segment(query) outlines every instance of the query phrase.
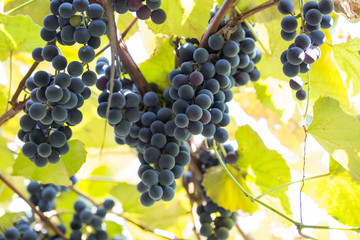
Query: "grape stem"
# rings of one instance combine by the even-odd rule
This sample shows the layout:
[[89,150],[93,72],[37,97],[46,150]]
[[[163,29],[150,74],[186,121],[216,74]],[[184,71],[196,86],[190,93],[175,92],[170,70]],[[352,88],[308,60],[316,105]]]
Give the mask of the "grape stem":
[[[154,232],[154,230],[148,228],[140,224],[139,224],[125,216],[124,214],[120,214],[112,211],[110,212],[122,218],[125,220],[136,226],[144,231],[149,232],[154,235],[158,237],[161,237],[165,239],[178,240],[182,240],[182,239],[177,237],[173,238],[169,238],[158,234]],[[89,196],[83,193],[72,186],[68,186],[69,190],[70,189],[80,196],[83,197],[89,201],[94,205],[97,206],[102,206],[93,199]]]
[[2,173],[0,173],[0,180],[2,181],[12,190],[29,205],[35,214],[37,214],[46,225],[50,228],[60,237],[65,240],[67,240],[67,239],[58,227],[55,226],[42,212],[36,208],[36,206],[19,191]]
[[151,88],[140,70],[130,54],[124,41],[120,33],[118,32],[119,39],[118,46],[118,51],[120,59],[121,59],[125,69],[126,69],[137,88],[140,92],[142,96],[147,92],[151,91]]
[[273,192],[288,186],[296,183],[302,182],[304,179],[304,181],[320,178],[330,176],[330,173],[326,173],[328,174],[324,174],[311,177],[306,178],[284,184],[274,188],[264,193],[257,196],[256,198],[259,199]]
[[211,148],[214,152],[218,160],[227,174],[235,184],[243,193],[246,197],[247,197],[252,201],[257,203],[265,207],[271,211],[282,217],[290,222],[296,226],[298,230],[300,236],[308,237],[306,238],[315,239],[308,236],[307,236],[302,233],[302,229],[308,228],[319,229],[324,229],[331,230],[329,229],[337,230],[358,231],[360,231],[360,227],[339,228],[326,226],[316,225],[306,225],[300,222],[298,222],[287,216],[269,205],[264,202],[253,196],[244,189],[231,173],[227,167],[218,150],[217,147],[215,140],[213,140],[213,144]]
[[257,6],[250,10],[240,14],[239,16],[233,19],[227,23],[224,27],[220,29],[217,33],[222,34],[226,32],[228,28],[229,29],[230,29],[237,25],[239,23],[244,22],[244,20],[257,13],[262,11],[275,5],[280,1],[278,0],[270,0]]
[[[142,96],[147,92],[151,91],[151,87],[150,86],[141,72],[137,65],[134,61],[128,50],[126,45],[123,39],[124,36],[118,31],[117,32],[117,40],[118,38],[117,45],[117,52],[125,68]],[[104,7],[106,12],[110,12],[112,8],[111,2],[107,1],[105,1],[105,7],[103,2],[100,4]],[[130,26],[133,26],[136,21],[134,19],[134,21],[130,23]],[[113,18],[114,17],[113,12],[111,14]],[[111,39],[109,39],[111,45]]]
[[216,32],[221,22],[229,10],[234,4],[236,0],[225,0],[223,4],[222,4],[220,8],[216,13],[202,38],[200,42],[199,47],[207,48],[208,46],[208,39],[210,36],[212,34]]

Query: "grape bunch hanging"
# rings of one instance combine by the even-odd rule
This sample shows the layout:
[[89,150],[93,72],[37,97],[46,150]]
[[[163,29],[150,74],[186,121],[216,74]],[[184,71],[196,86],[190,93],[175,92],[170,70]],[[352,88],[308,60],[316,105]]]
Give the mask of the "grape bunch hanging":
[[[201,225],[200,234],[209,240],[222,239],[228,239],[231,230],[235,225],[237,220],[236,213],[225,209],[214,202],[208,197],[204,188],[201,184],[202,180],[195,182],[191,171],[185,173],[185,182],[188,183],[192,182],[198,186],[198,191],[200,191],[202,200],[198,201],[197,213]],[[213,152],[204,149],[197,154],[196,153],[197,164],[202,174],[205,174],[208,169],[220,165],[219,161]],[[238,152],[229,144],[224,144],[222,152],[219,146],[218,148],[219,154],[226,163],[235,165],[238,160]],[[210,137],[204,141],[207,141],[207,146],[212,146],[213,141]]]
[[[114,199],[106,198],[101,205],[93,206],[87,204],[87,202],[81,199],[76,200],[73,205],[73,210],[72,219],[70,223],[70,240],[79,240],[83,239],[92,240],[105,240],[109,239],[109,235],[106,229],[106,224],[104,223],[104,219],[107,213],[111,211],[115,205]],[[46,225],[39,230],[38,226],[40,223],[37,218],[32,216],[28,217],[23,216],[17,220],[13,227],[5,228],[4,235],[0,234],[0,240],[16,240],[57,239],[59,240],[64,238],[56,234],[52,234],[49,230]],[[63,186],[52,184],[42,184],[38,182],[32,181],[27,185],[27,190],[31,195],[30,200],[34,205],[38,207],[41,212],[46,213],[52,210],[57,210],[56,208],[55,199],[60,196],[64,192],[69,192],[68,188]],[[69,231],[68,227],[63,224],[59,224],[55,226],[65,235]],[[70,179],[73,185],[76,184],[77,179],[73,176]],[[115,236],[111,239],[122,239]]]
[[[30,98],[26,103],[24,110],[26,114],[20,119],[21,129],[18,133],[18,137],[25,143],[22,149],[23,154],[40,167],[44,167],[47,163],[56,164],[60,159],[60,155],[66,154],[69,150],[69,145],[67,141],[71,138],[72,134],[71,126],[75,126],[81,122],[83,117],[82,113],[79,109],[90,96],[92,92],[88,86],[95,84],[97,78],[96,73],[88,69],[84,72],[83,64],[91,62],[95,57],[95,49],[99,47],[101,43],[100,37],[107,33],[107,20],[103,18],[104,10],[99,4],[91,4],[86,0],[75,0],[71,2],[63,2],[59,0],[52,0],[50,4],[50,9],[53,14],[46,16],[43,22],[44,26],[40,33],[43,40],[49,42],[44,48],[40,47],[35,48],[32,53],[33,59],[38,62],[46,61],[51,62],[55,73],[53,74],[40,70],[26,80],[26,86],[30,92]],[[78,53],[79,61],[73,61],[68,64],[66,57],[62,55],[60,49],[52,43],[56,40],[60,45],[72,45],[76,43],[83,44]]]
[[148,92],[142,97],[134,86],[131,80],[125,77],[121,78],[120,70],[117,71],[115,75],[113,92],[111,96],[110,110],[106,117],[106,112],[109,104],[110,88],[110,71],[111,67],[107,59],[102,57],[97,60],[96,70],[99,75],[96,85],[98,89],[103,91],[99,96],[98,115],[103,118],[107,118],[109,125],[114,127],[115,138],[117,143],[122,144],[126,144],[134,148],[138,151],[138,156],[141,164],[138,173],[141,181],[137,186],[138,191],[142,193],[140,200],[144,206],[151,206],[158,200],[169,201],[173,199],[176,186],[175,179],[181,178],[184,172],[184,168],[190,161],[189,151],[179,140],[175,139],[173,134],[174,130],[173,112],[169,109],[160,107],[165,103],[158,96],[157,92]]
[[[329,29],[332,25],[333,21],[330,15],[334,8],[334,3],[330,0],[320,0],[319,2],[313,1],[309,1],[304,4],[300,16],[304,16],[304,19],[302,19],[301,34],[297,35],[298,22],[296,17],[289,15],[284,17],[281,22],[281,36],[284,40],[289,41],[296,40],[289,46],[290,47],[281,54],[281,61],[283,65],[283,71],[286,76],[291,78],[289,83],[291,88],[296,91],[296,98],[299,100],[304,100],[307,95],[306,91],[302,89],[303,83],[302,79],[299,77],[295,77],[300,73],[307,73],[310,69],[311,65],[320,58],[321,51],[318,47],[325,43],[326,39],[325,34],[319,29]],[[294,6],[291,0],[280,0],[278,4],[278,9],[281,14],[293,14],[293,10]]]

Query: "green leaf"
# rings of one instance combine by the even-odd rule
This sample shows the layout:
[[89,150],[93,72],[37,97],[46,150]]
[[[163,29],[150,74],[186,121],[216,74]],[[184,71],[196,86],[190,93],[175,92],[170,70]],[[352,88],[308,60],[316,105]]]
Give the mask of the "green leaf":
[[357,118],[346,113],[341,109],[339,101],[336,100],[330,97],[322,97],[316,101],[313,109],[314,111],[314,117],[312,122],[308,129],[308,131],[323,148],[338,162],[346,169],[348,170],[353,177],[360,179],[360,159],[359,155],[360,149],[360,123]]
[[117,223],[110,221],[104,221],[106,225],[106,230],[108,234],[110,239],[113,239],[114,236],[122,236],[123,226],[118,223]]
[[41,27],[37,25],[32,21],[30,17],[24,16],[19,15],[14,17],[1,14],[0,15],[0,61],[3,61],[7,59],[9,55],[9,52],[30,52],[36,47],[44,44],[43,40],[41,39],[40,34]]
[[140,70],[144,75],[148,82],[153,82],[157,84],[161,89],[164,89],[171,84],[168,80],[168,75],[170,71],[174,69],[175,64],[175,60],[171,38],[157,37],[156,46],[157,46],[154,52],[150,58],[144,62],[139,65]]
[[[111,182],[93,181],[84,179],[85,180],[80,181],[78,185],[78,188],[82,191],[90,195],[94,198],[103,198],[107,196],[109,191],[117,184],[113,182]],[[102,165],[93,170],[90,174],[90,178],[91,176],[110,177],[108,178],[114,177],[114,173],[111,167],[112,166]]]
[[333,46],[334,56],[340,68],[347,73],[348,77],[348,83],[352,83],[354,87],[353,96],[360,92],[360,85],[358,80],[360,79],[360,73],[359,71],[360,67],[359,48],[360,42],[360,38],[356,38],[341,44],[334,44]]
[[157,202],[151,207],[146,207],[142,206],[139,199],[141,194],[137,191],[136,186],[126,183],[120,183],[111,190],[110,194],[118,199],[122,204],[124,211],[124,215],[139,224],[145,226],[150,229],[158,228],[173,232],[176,234],[181,233],[186,225],[190,220],[189,212],[190,206],[184,190],[178,187],[175,193],[175,197],[172,201],[168,202],[161,201]]
[[[323,44],[323,45],[319,47],[321,51],[321,57],[316,62],[311,65],[310,73],[311,91],[311,96],[310,94],[312,100],[317,100],[319,97],[330,96],[340,101],[342,107],[348,110],[349,106],[349,101],[347,91],[344,85],[343,81],[337,68],[338,67],[334,58],[333,54],[332,47],[327,44]],[[325,31],[326,35],[327,41],[331,42],[331,37],[329,31]],[[305,74],[302,78],[303,78],[304,82],[307,82],[307,78]]]
[[[240,209],[245,212],[254,213],[259,207],[254,203],[249,200],[244,194],[236,185],[233,181],[227,174],[221,165],[219,165],[207,169],[203,177],[202,185],[205,189],[206,194],[211,200],[227,210],[236,211]],[[241,172],[232,167],[233,166],[228,165],[228,168],[234,177],[247,192],[251,194],[251,191],[246,184],[246,181],[243,176]]]
[[44,184],[49,183],[55,183],[53,184],[68,186],[72,184],[69,178],[77,172],[86,160],[86,155],[87,153],[84,147],[84,144],[78,140],[69,141],[70,148],[69,152],[65,155],[61,156],[60,161],[56,164],[47,164],[45,167],[41,168],[36,167],[34,163],[32,162],[21,153],[16,160],[13,169],[12,176],[23,176],[30,179],[34,181],[40,181]]
[[[49,1],[45,1],[37,0],[32,3],[16,11],[11,14],[12,16],[19,15],[25,15],[30,16],[31,19],[37,24],[41,26],[43,25],[43,20],[46,15],[51,14],[51,13],[49,9]],[[24,3],[30,1],[28,0],[7,0],[9,1],[5,1],[4,12],[6,12],[10,11]]]
[[20,217],[26,215],[25,212],[18,212],[14,213],[8,212],[6,213],[0,217],[0,226],[5,227],[12,227],[14,222],[17,222]]
[[[129,12],[128,12],[124,14],[119,14],[117,24],[117,28],[122,32],[127,28],[134,18],[134,16]],[[128,39],[139,30],[139,27],[137,21],[135,24],[127,34],[124,40],[126,40]]]
[[164,23],[159,25],[155,24],[150,20],[145,21],[150,29],[155,33],[159,33],[167,35],[176,35],[182,37],[196,38],[200,40],[202,35],[204,34],[210,18],[210,11],[213,5],[213,0],[192,0],[194,1],[186,0],[174,0],[170,1],[163,1],[161,7],[165,11],[167,15],[167,19]]
[[[337,172],[326,178],[319,178],[306,182],[304,189],[304,192],[312,197],[317,204],[322,208],[326,209],[329,214],[342,223],[351,226],[360,226],[360,185],[353,181],[351,175],[343,168],[337,164]],[[331,158],[331,162],[336,165],[335,161]]]
[[8,90],[6,86],[0,84],[0,113],[1,115],[5,113],[7,104],[8,103],[7,96]]
[[[241,168],[248,169],[248,172],[251,177],[247,177],[248,180],[254,181],[263,193],[286,183],[291,182],[291,178],[290,169],[281,155],[274,150],[269,150],[264,144],[260,136],[247,125],[238,128],[235,135],[237,140],[238,146],[239,159],[236,165]],[[288,188],[285,187],[268,194],[279,199],[284,210],[287,214],[291,214],[291,209],[289,200],[286,192]]]
[[7,146],[7,142],[4,138],[0,136],[0,150],[1,154],[0,169],[4,169],[5,168],[13,165],[15,160],[13,155],[10,151]]

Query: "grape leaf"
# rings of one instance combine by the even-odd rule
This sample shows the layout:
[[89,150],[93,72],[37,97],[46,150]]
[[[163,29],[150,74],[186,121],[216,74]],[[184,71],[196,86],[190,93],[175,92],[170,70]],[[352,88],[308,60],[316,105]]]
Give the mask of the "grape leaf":
[[0,150],[1,154],[0,169],[5,169],[5,168],[13,165],[15,160],[14,157],[10,151],[7,146],[7,142],[4,138],[0,136]]
[[[49,9],[49,1],[35,1],[30,4],[16,11],[11,14],[12,16],[19,15],[25,15],[30,16],[33,21],[37,24],[41,26],[42,26],[44,17],[49,14],[51,14],[50,10]],[[28,2],[28,0],[6,0],[4,6],[4,12],[10,11],[15,8],[24,3]]]
[[[227,210],[236,211],[240,209],[245,212],[254,213],[259,207],[254,203],[249,200],[244,194],[236,185],[233,181],[227,174],[223,168],[223,167],[219,165],[207,169],[203,177],[202,185],[205,189],[206,194],[211,200]],[[234,177],[247,192],[251,194],[251,191],[246,184],[246,181],[243,176],[241,172],[229,165],[228,164],[228,168]]]
[[6,106],[8,101],[7,98],[7,94],[8,90],[5,86],[0,84],[0,114],[4,114],[6,110]]
[[[102,198],[107,196],[109,191],[117,184],[113,182],[111,182],[93,181],[84,179],[78,184],[78,188],[82,191],[90,195],[94,198]],[[114,177],[114,173],[111,167],[106,165],[101,165],[97,167],[90,173],[90,177],[93,176],[99,176],[110,177],[108,178]]]
[[347,225],[354,226],[360,226],[360,185],[355,182],[347,171],[339,164],[335,160],[331,158],[329,163],[333,166],[330,172],[331,176],[324,178],[319,178],[307,181],[304,188],[304,192],[312,197],[319,206],[327,210],[328,214],[332,216],[340,222]]
[[170,1],[163,1],[161,7],[165,11],[167,15],[167,19],[164,23],[159,25],[155,24],[150,20],[145,21],[150,29],[155,33],[159,33],[167,35],[176,35],[182,37],[196,38],[200,40],[202,35],[204,34],[210,18],[210,11],[213,5],[213,0],[194,0],[192,1],[188,0],[184,1],[178,0],[174,0]]
[[30,17],[18,15],[13,17],[2,14],[0,14],[0,60],[2,61],[6,60],[10,52],[30,52],[36,47],[45,44],[39,35],[41,27],[37,25],[32,21]]
[[[274,111],[267,107],[262,104],[259,99],[263,97],[263,102],[265,103],[267,98],[269,102],[270,100],[266,97],[260,95],[263,94],[259,91],[254,92],[252,91],[242,91],[234,95],[234,99],[241,107],[246,113],[257,121],[265,118],[267,122],[267,125],[272,134],[285,146],[289,148],[294,151],[298,151],[300,145],[303,141],[304,137],[304,132],[302,128],[298,122],[302,120],[302,116],[296,108],[295,109],[291,108],[292,104],[291,105],[292,100],[288,101],[286,109],[283,113],[281,118]],[[283,97],[284,91],[280,91],[282,92],[278,98],[275,102],[279,102],[283,99],[288,99]],[[260,82],[270,81],[270,79],[265,80]],[[271,98],[277,98],[272,95]],[[295,110],[294,114],[291,113]],[[292,94],[289,91],[288,94]],[[288,118],[291,116],[290,120]]]
[[25,212],[18,212],[14,213],[10,212],[8,212],[6,213],[0,217],[0,226],[3,227],[12,227],[14,222],[17,222],[19,218],[26,215]]
[[358,80],[360,79],[360,73],[358,69],[360,68],[360,57],[358,52],[360,43],[360,38],[356,38],[341,44],[334,44],[333,46],[334,56],[340,68],[348,74],[348,80],[347,78],[348,83],[352,83],[354,87],[353,95],[359,94],[360,90],[360,85]]
[[129,217],[132,220],[151,229],[156,228],[161,228],[159,229],[170,231],[176,234],[181,234],[185,226],[190,220],[188,209],[191,209],[188,202],[184,189],[178,187],[175,193],[175,197],[172,201],[168,202],[161,201],[157,202],[151,207],[146,207],[142,206],[139,199],[141,194],[136,190],[136,185],[125,183],[120,183],[111,190],[110,194],[118,199],[122,204],[124,211],[124,215]]
[[[112,221],[105,221],[106,226],[106,230],[108,234],[110,239],[115,239],[114,236],[122,236],[123,226],[118,223],[116,223]],[[125,237],[124,239],[126,239]]]
[[12,176],[23,176],[30,179],[34,181],[40,181],[44,184],[49,183],[53,183],[57,185],[62,185],[67,186],[73,183],[68,179],[77,172],[86,160],[86,155],[87,153],[84,147],[84,144],[78,140],[69,141],[70,148],[69,152],[65,155],[61,156],[60,161],[56,164],[47,164],[45,167],[41,168],[36,167],[34,163],[32,162],[21,153],[19,155],[14,164],[13,169]]
[[[319,47],[321,51],[321,57],[316,62],[311,65],[310,73],[311,91],[311,99],[316,100],[320,97],[326,96],[330,96],[340,101],[341,106],[345,109],[349,109],[349,101],[347,91],[344,85],[343,81],[337,68],[338,67],[334,58],[333,54],[332,47],[325,43]],[[331,42],[330,30],[324,30],[326,37],[327,41]],[[307,78],[302,77],[305,83]]]
[[336,100],[330,97],[322,97],[317,100],[314,105],[314,117],[312,122],[308,129],[308,131],[323,148],[338,162],[346,169],[347,169],[354,178],[360,179],[360,159],[359,155],[360,149],[360,123],[357,118],[346,113],[341,109],[339,101]]
[[171,44],[171,38],[157,37],[156,48],[152,56],[147,60],[139,65],[140,70],[144,75],[148,82],[153,82],[157,84],[161,89],[165,89],[170,83],[168,80],[168,75],[170,71],[174,69],[175,65],[175,58],[173,52],[173,48]]
[[[274,188],[289,182],[291,182],[291,178],[290,169],[287,165],[285,159],[283,159],[281,155],[274,150],[269,150],[264,144],[260,136],[247,125],[237,128],[236,135],[238,146],[239,159],[236,164],[238,167],[246,169],[251,169],[250,177],[253,174],[254,179],[246,178],[248,180],[254,181],[263,193]],[[291,214],[290,203],[286,192],[288,188],[284,187],[267,195],[279,198],[282,206],[284,210],[287,214]]]

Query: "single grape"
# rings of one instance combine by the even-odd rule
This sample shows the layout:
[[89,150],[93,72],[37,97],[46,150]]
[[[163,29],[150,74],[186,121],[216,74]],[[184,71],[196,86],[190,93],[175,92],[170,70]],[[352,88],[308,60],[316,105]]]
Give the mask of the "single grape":
[[293,48],[289,48],[286,57],[288,62],[294,65],[298,65],[303,62],[304,58],[305,58],[305,54],[303,50],[304,49],[302,49],[298,47],[291,47]]
[[296,30],[292,32],[288,33],[282,30],[281,31],[281,35],[282,39],[284,39],[286,41],[292,41],[294,38],[295,40],[295,38],[297,34]]
[[305,99],[306,99],[307,94],[305,90],[301,89],[297,91],[296,94],[296,98],[301,101]]
[[302,34],[298,35],[295,39],[295,46],[301,48],[303,50],[305,50],[309,48],[311,43],[311,40],[309,36],[305,34]]
[[306,23],[307,23],[312,26],[316,26],[316,25],[320,24],[322,17],[322,15],[320,11],[316,9],[309,9],[305,15],[305,17]]
[[280,13],[284,14],[288,14],[292,12],[293,11],[294,5],[291,0],[280,0],[278,3],[278,9]]
[[216,33],[214,34],[213,34],[209,37],[208,42],[209,47],[214,50],[220,50],[224,45],[224,39],[222,35]]
[[286,76],[291,77],[295,77],[300,71],[300,66],[298,65],[294,65],[290,63],[288,61],[284,63],[283,68],[283,72]]
[[151,12],[151,16],[150,16],[152,21],[156,24],[160,24],[164,23],[166,19],[166,15],[165,11],[161,9],[156,9],[158,10],[155,10]]
[[290,88],[296,91],[300,90],[302,88],[303,84],[303,82],[301,78],[299,77],[293,77],[295,78],[291,78],[289,82]]
[[333,12],[334,8],[334,4],[332,0],[320,0],[318,3],[318,7],[321,13],[324,14],[329,14]]
[[281,21],[281,27],[283,31],[287,33],[291,33],[291,32],[295,31],[298,25],[297,19],[295,17],[291,16],[285,16]]
[[102,17],[104,13],[104,10],[102,6],[98,4],[94,3],[90,5],[89,5],[86,11],[88,17],[94,20],[97,19],[103,18]]
[[[84,46],[79,49],[78,54],[79,59],[84,62],[87,63],[91,62],[95,57],[95,52],[93,48],[89,46]],[[96,5],[94,4],[93,4],[89,6]]]

